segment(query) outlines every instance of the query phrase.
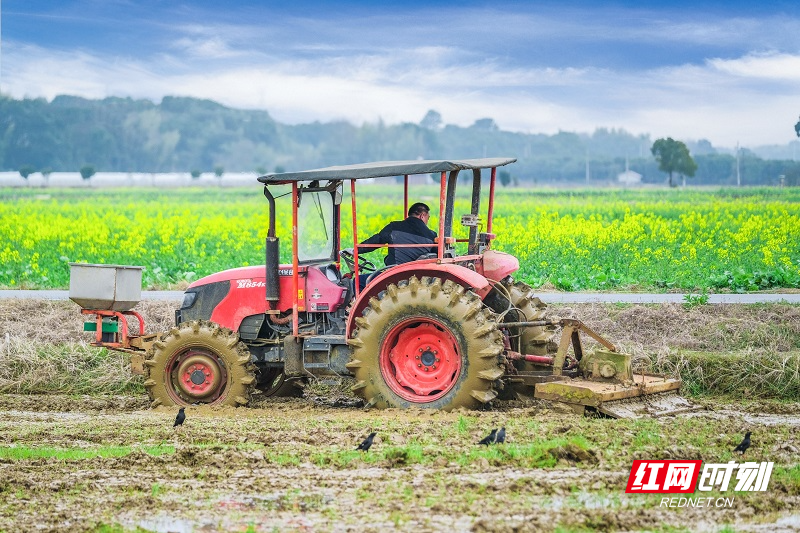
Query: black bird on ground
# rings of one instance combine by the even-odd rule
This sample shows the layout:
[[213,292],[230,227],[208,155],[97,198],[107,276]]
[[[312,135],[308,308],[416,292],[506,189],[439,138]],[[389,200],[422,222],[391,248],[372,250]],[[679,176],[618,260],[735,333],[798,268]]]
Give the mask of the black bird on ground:
[[485,437],[478,442],[479,445],[484,445],[488,446],[490,444],[494,443],[497,435],[497,430],[496,428],[492,430],[490,434]]
[[377,432],[373,432],[369,434],[369,436],[362,441],[357,448],[357,450],[368,451],[372,445],[373,444],[373,440]]
[[505,427],[503,427],[496,433],[495,443],[505,443],[506,433]]
[[176,417],[173,427],[176,427],[182,425],[185,419],[185,408],[181,407]]
[[735,447],[733,451],[739,451],[743,455],[750,446],[751,444],[750,437],[752,432],[748,431],[745,435],[744,439],[742,441],[739,445]]

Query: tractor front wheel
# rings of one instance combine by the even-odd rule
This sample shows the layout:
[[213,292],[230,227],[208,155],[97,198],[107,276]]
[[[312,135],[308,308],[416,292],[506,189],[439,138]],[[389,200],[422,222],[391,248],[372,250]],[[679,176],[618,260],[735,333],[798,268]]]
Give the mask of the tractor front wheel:
[[353,349],[352,361],[346,366],[354,372],[356,383],[352,390],[364,398],[367,406],[382,408],[395,407],[402,408],[415,407],[448,410],[460,407],[471,408],[495,399],[494,383],[504,374],[500,363],[503,344],[494,316],[474,293],[449,280],[444,282],[439,278],[413,276],[408,280],[390,285],[376,297],[372,297],[352,332],[348,343]]
[[256,380],[249,352],[244,344],[240,342],[237,334],[212,322],[202,321],[191,321],[174,328],[160,340],[154,343],[148,352],[145,362],[145,386],[152,401],[152,406],[165,405],[185,406],[198,403],[203,404],[239,406],[249,402],[249,390]]

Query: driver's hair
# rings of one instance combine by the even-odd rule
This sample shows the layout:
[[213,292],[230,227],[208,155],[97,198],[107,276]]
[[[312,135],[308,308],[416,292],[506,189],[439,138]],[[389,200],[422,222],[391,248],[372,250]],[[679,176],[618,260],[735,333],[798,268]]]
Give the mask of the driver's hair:
[[409,217],[413,216],[417,217],[424,213],[429,213],[430,209],[429,206],[424,203],[419,202],[413,204],[408,211],[408,215]]

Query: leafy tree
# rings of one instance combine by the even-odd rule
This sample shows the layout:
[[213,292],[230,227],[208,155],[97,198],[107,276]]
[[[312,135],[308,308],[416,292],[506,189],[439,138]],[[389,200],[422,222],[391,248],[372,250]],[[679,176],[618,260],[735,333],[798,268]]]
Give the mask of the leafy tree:
[[784,175],[785,177],[785,186],[800,186],[800,164],[793,167],[788,169],[787,169]]
[[688,146],[691,152],[695,157],[699,155],[707,155],[716,154],[717,150],[715,149],[710,141],[706,139],[701,139]]
[[[352,125],[342,120],[291,125],[278,123],[265,111],[231,109],[210,101],[166,96],[159,105],[151,101],[111,97],[96,101],[72,96],[57,96],[51,101],[42,98],[17,100],[0,94],[0,170],[16,171],[26,163],[38,169],[51,166],[55,172],[79,168],[87,161],[104,170],[148,173],[183,172],[194,167],[212,170],[215,165],[223,165],[228,172],[253,170],[260,165],[270,170],[277,164],[288,169],[316,168],[362,161],[513,156],[519,159],[510,172],[524,184],[585,182],[588,167],[592,181],[612,181],[621,170],[619,162],[628,158],[647,183],[658,183],[664,176],[651,152],[653,141],[649,135],[635,135],[620,129],[598,129],[593,133],[560,132],[555,135],[501,131],[492,119],[480,119],[469,127],[441,123],[441,115],[433,109],[418,123]],[[743,182],[754,185],[773,183],[794,164],[792,146],[759,147],[755,158],[742,154],[740,169]],[[715,149],[707,140],[685,143],[698,166],[694,182],[725,184],[735,180],[735,160],[727,151]]]
[[471,128],[479,130],[488,131],[498,131],[499,129],[495,121],[491,118],[483,118],[475,121],[471,127]]
[[255,169],[256,173],[260,176],[267,174],[267,168],[263,166],[257,166]]
[[30,181],[28,181],[29,176],[35,172],[36,172],[36,168],[31,165],[25,164],[27,165],[22,165],[19,169],[19,173],[23,179],[27,181],[30,187]]
[[88,186],[92,182],[88,181],[94,176],[96,172],[94,166],[89,164],[85,164],[80,168],[80,172],[82,179],[86,181]]
[[511,173],[505,170],[500,170],[498,173],[498,177],[502,186],[506,187],[511,184]]
[[282,166],[279,165],[275,167],[274,172],[277,173],[283,173],[285,172],[285,168]]
[[709,154],[707,155],[696,155],[694,158],[698,166],[696,177],[703,180],[703,182],[708,184],[735,185],[735,158],[728,154]]
[[691,156],[688,149],[684,143],[668,137],[669,138],[656,140],[651,148],[651,152],[659,164],[659,170],[668,173],[669,177],[669,186],[673,187],[673,173],[677,173],[683,176],[693,177],[697,169],[697,165]]
[[197,169],[194,169],[190,172],[192,179],[199,179],[199,178],[201,175],[201,171]]
[[431,109],[427,112],[425,116],[420,122],[420,126],[427,129],[435,130],[440,128],[442,124],[442,119],[441,114],[436,111]]
[[50,175],[53,171],[51,167],[45,167],[39,172],[41,173],[45,183],[46,188],[49,184],[49,179]]

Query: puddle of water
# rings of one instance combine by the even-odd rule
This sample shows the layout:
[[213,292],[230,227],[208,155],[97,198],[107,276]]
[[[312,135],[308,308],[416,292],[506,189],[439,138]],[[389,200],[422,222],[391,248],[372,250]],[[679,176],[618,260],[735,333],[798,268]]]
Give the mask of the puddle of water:
[[755,424],[761,424],[769,426],[779,425],[794,426],[800,426],[800,416],[796,415],[789,415],[771,414],[759,415],[747,414],[742,416],[743,420]]
[[780,526],[784,526],[792,528],[796,530],[800,530],[800,514],[795,514],[787,516],[781,518],[776,521],[776,525]]
[[794,513],[793,514],[783,515],[774,522],[766,523],[758,523],[742,525],[737,525],[737,531],[744,531],[758,533],[787,533],[800,531],[800,514]]
[[567,496],[550,496],[542,499],[540,503],[544,509],[561,510],[566,507],[569,508],[575,508],[580,507],[585,509],[608,508],[616,507],[615,503],[610,497],[603,497],[588,493],[577,493]]
[[717,420],[734,419],[740,419],[745,422],[752,424],[770,426],[782,425],[795,427],[800,425],[800,415],[794,414],[777,414],[769,413],[761,414],[744,412],[726,409],[722,409],[711,412],[707,411],[691,413],[681,415],[687,418],[694,417],[708,418]]
[[195,530],[196,524],[192,521],[180,518],[173,517],[165,515],[161,515],[153,518],[143,519],[135,523],[135,526],[156,533],[191,533]]

